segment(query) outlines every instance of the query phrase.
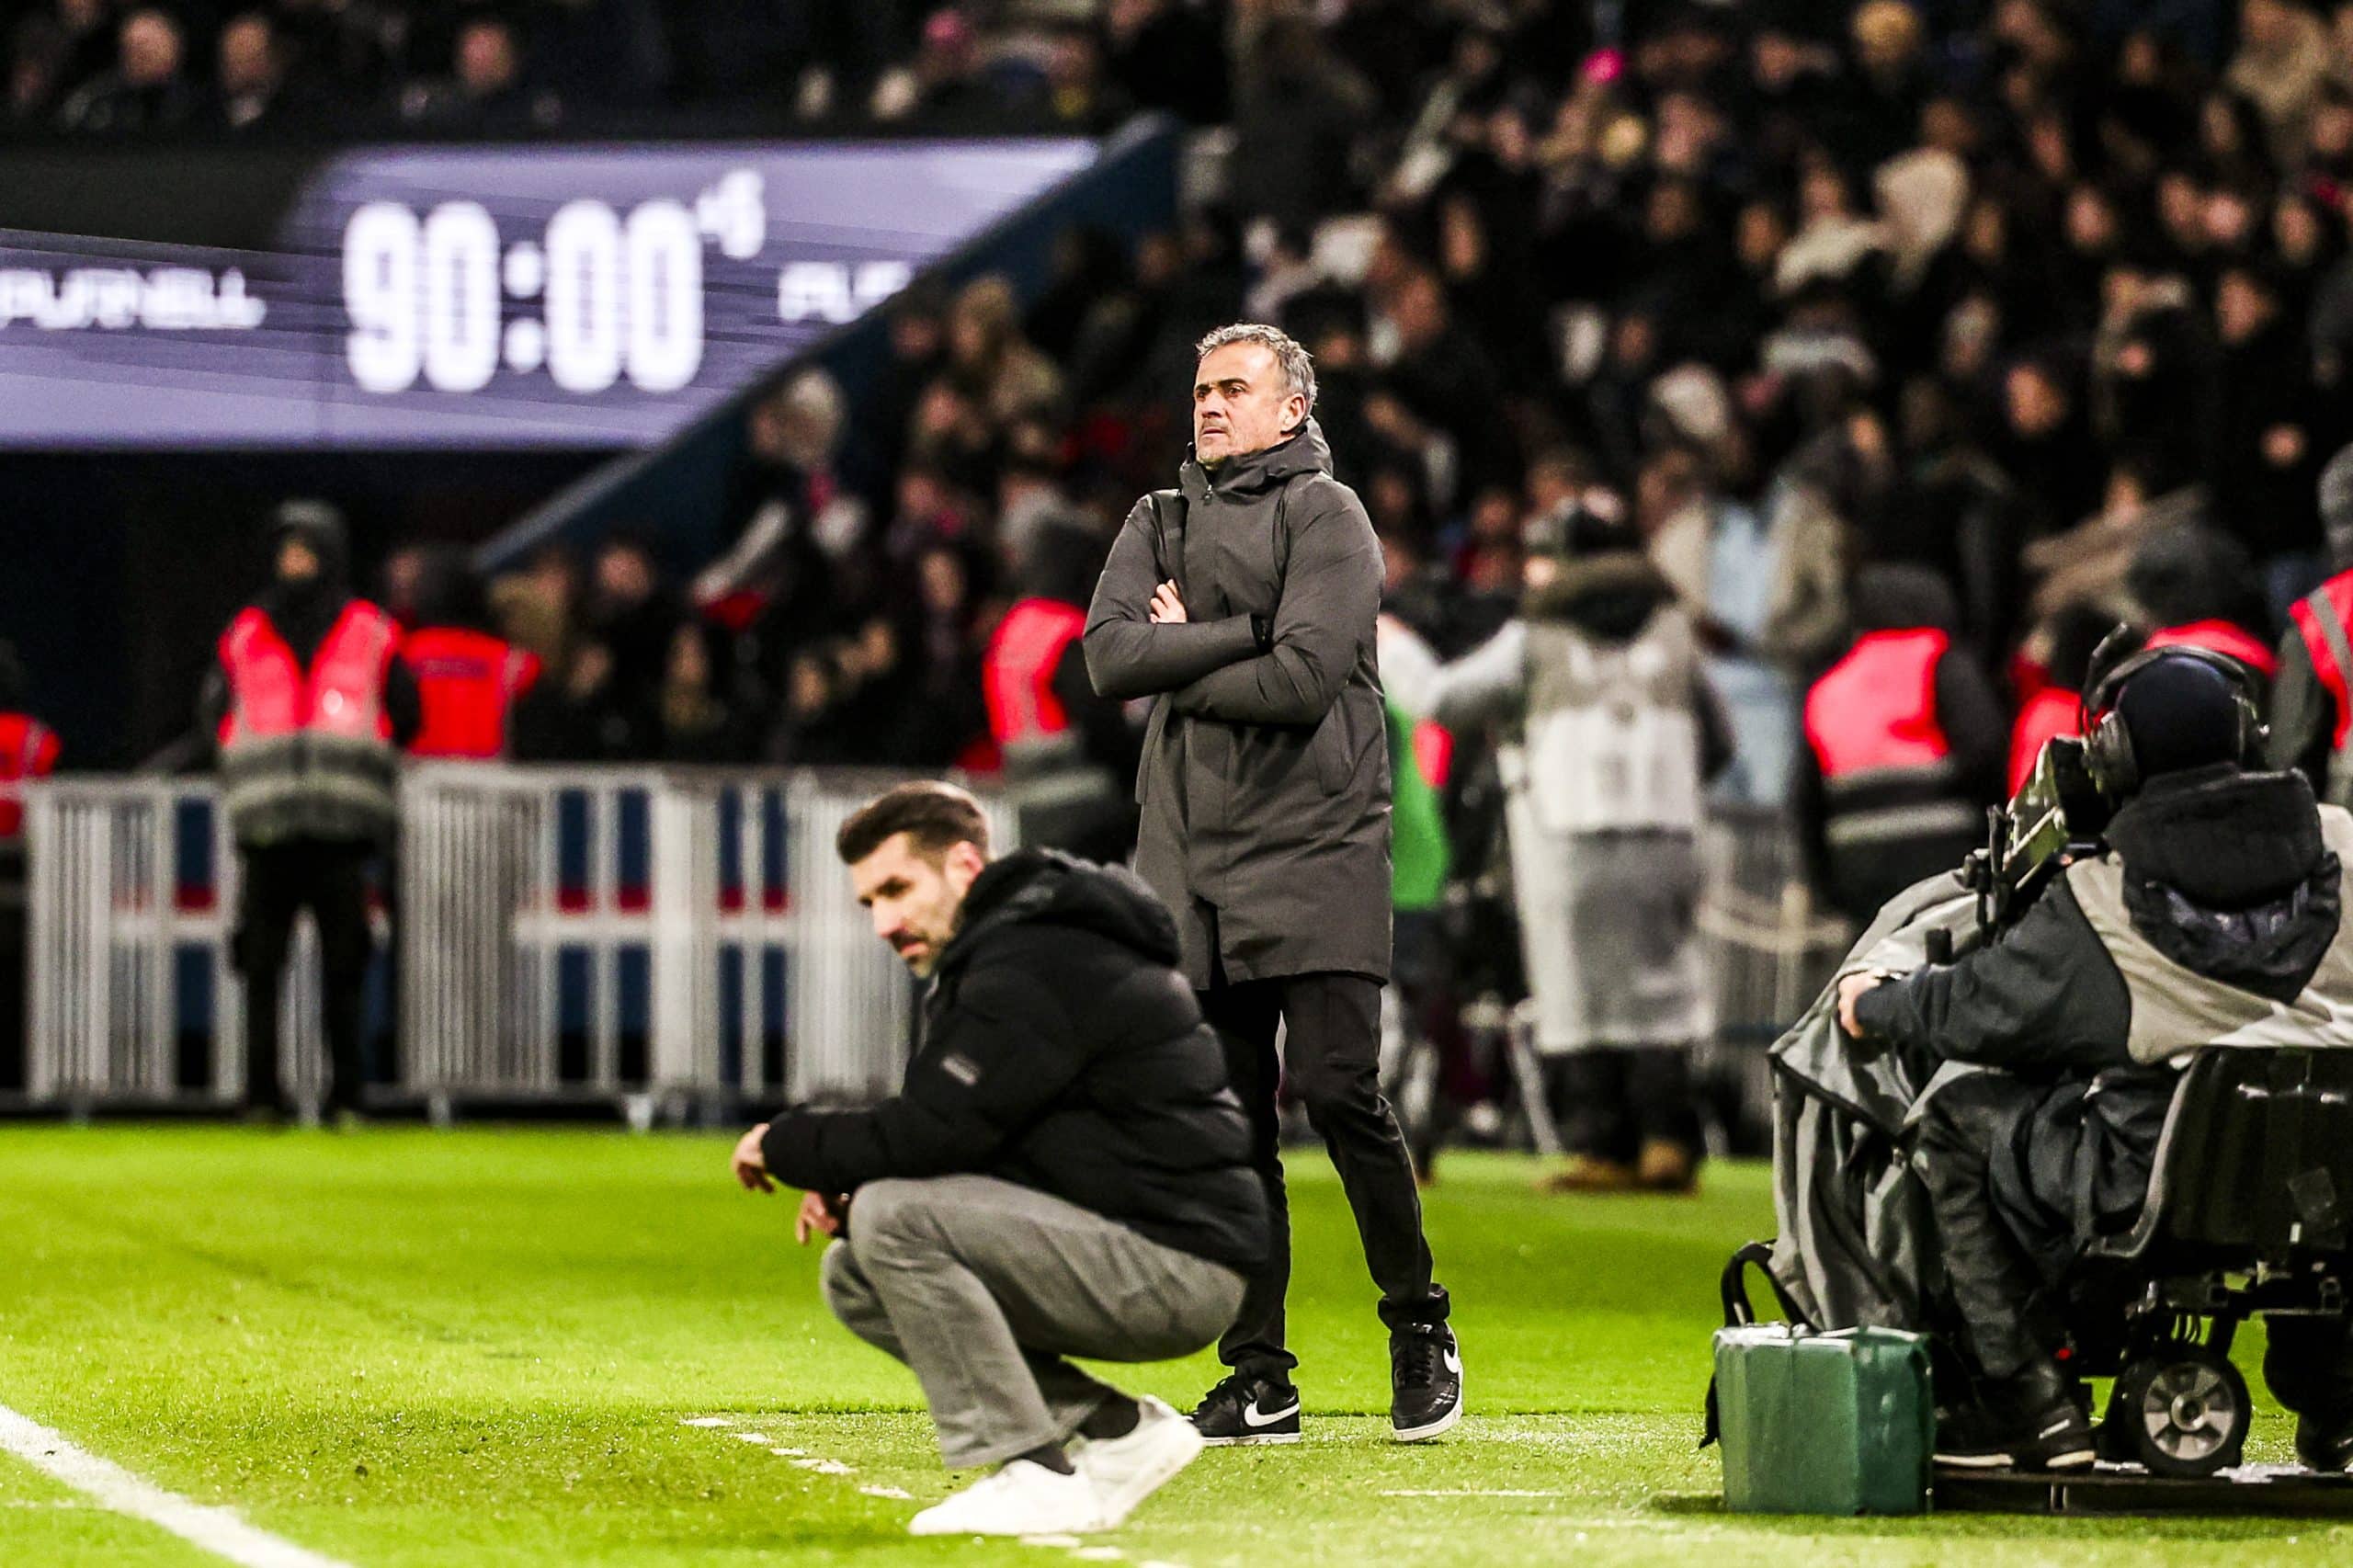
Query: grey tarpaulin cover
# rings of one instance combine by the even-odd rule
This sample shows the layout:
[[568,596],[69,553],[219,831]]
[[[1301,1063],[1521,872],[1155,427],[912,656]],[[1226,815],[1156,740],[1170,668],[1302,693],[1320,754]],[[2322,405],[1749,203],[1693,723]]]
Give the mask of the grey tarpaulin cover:
[[1781,1298],[1794,1313],[1820,1331],[1869,1326],[1918,1330],[1926,1326],[1925,1304],[1939,1290],[1934,1226],[1925,1190],[1904,1159],[1899,1135],[1938,1064],[1850,1040],[1836,1024],[1836,979],[1865,969],[1905,973],[1926,963],[1929,931],[1950,931],[1956,956],[1978,944],[1977,903],[1951,873],[1923,881],[1887,903],[1808,1011],[1771,1048],[1774,1074],[1774,1195],[1778,1229],[1768,1267]]

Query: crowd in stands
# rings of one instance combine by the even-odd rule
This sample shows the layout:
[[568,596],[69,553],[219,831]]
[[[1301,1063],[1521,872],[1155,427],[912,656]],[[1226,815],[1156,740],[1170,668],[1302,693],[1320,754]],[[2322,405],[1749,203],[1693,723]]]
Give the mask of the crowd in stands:
[[1630,519],[1703,626],[1739,751],[1719,790],[1768,806],[1803,793],[1800,698],[1868,615],[1853,588],[1870,567],[1916,567],[1905,593],[2011,707],[2075,680],[2101,626],[2227,625],[2267,645],[2325,569],[2313,489],[2320,465],[2352,432],[2353,4],[1959,0],[1573,6],[1539,0],[1108,0],[1103,5],[552,0],[499,8],[357,0],[172,7],[50,0],[10,7],[8,111],[18,122],[122,130],[379,109],[421,125],[561,124],[567,103],[767,98],[823,119],[950,125],[968,111],[1095,127],[1142,108],[1230,128],[1222,196],[1131,245],[1089,231],[1065,235],[1051,285],[1026,304],[1002,278],[892,302],[888,371],[853,407],[822,374],[804,375],[755,410],[717,561],[674,574],[649,529],[577,558],[556,548],[496,586],[491,605],[547,670],[514,738],[518,756],[988,765],[981,655],[1003,607],[1051,576],[1070,597],[1137,493],[1172,479],[1196,337],[1234,318],[1278,321],[1315,354],[1322,429],[1384,541],[1392,609],[1448,654],[1477,642],[1516,603],[1529,525],[1574,506]]
[[1105,6],[1004,0],[931,8],[904,0],[0,0],[0,64],[6,66],[0,130],[73,133],[344,137],[397,131],[492,136],[575,131],[614,114],[706,111],[756,124],[887,125],[950,131],[1020,129],[1108,131],[1141,106],[1163,106],[1207,121],[1226,111],[1225,60],[1212,8],[1131,0]]
[[2313,481],[2353,423],[2344,381],[2353,338],[2353,4],[2325,15],[2287,0],[2145,7],[2003,3],[1629,6],[1622,37],[1597,40],[1583,7],[1538,4],[1185,5],[1120,0],[1096,20],[1097,43],[1159,28],[1158,56],[1199,62],[1159,85],[1116,76],[1133,101],[1232,118],[1229,197],[1129,247],[1085,232],[1067,235],[1051,286],[1024,311],[1002,279],[894,301],[884,384],[854,410],[821,375],[802,378],[756,411],[722,560],[693,581],[665,581],[642,545],[616,540],[586,563],[551,555],[500,590],[537,635],[567,709],[545,739],[558,756],[691,755],[932,766],[988,760],[977,661],[995,615],[1057,553],[1097,551],[1139,491],[1171,482],[1195,337],[1236,317],[1277,320],[1315,353],[1323,431],[1383,539],[1393,608],[1447,653],[1474,643],[1518,599],[1524,529],[1572,505],[1628,517],[1704,625],[1741,755],[1720,789],[1768,806],[1797,790],[1799,694],[1847,645],[1866,568],[1909,565],[1912,614],[1938,622],[2009,704],[2075,680],[2099,627],[2223,623],[2268,644],[2324,571]]

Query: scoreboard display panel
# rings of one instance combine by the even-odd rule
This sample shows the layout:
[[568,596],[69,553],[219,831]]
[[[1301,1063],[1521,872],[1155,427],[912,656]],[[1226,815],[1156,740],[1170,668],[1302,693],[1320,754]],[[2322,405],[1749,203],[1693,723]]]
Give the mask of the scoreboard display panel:
[[0,231],[0,449],[608,449],[655,445],[799,347],[889,298],[923,267],[1094,161],[1094,142],[1044,139],[1006,142],[371,149],[343,154],[321,167],[290,208],[278,247],[251,253]]

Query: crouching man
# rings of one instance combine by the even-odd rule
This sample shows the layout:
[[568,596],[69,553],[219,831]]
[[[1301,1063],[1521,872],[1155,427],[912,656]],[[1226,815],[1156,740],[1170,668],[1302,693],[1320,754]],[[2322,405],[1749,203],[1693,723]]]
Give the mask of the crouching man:
[[[1931,966],[1893,982],[1862,972],[1840,982],[1840,1020],[1851,1035],[2003,1070],[1940,1081],[1921,1107],[1915,1162],[1931,1198],[1962,1350],[1982,1378],[1979,1401],[1939,1421],[1939,1463],[2050,1469],[2090,1466],[2096,1455],[2087,1419],[2054,1355],[2064,1333],[2052,1293],[2095,1233],[2123,1226],[2142,1209],[2177,1066],[2196,1049],[2244,1037],[2257,1044],[2353,1046],[2341,1020],[2353,1004],[2353,929],[2342,921],[2353,815],[2317,804],[2302,775],[2248,771],[2262,737],[2245,676],[2218,654],[2171,648],[2130,659],[2093,688],[2089,771],[2119,806],[2106,835],[2109,853],[2070,866],[2001,938],[1948,966]],[[2353,1368],[2343,1318],[2271,1317],[2265,1374],[2279,1401],[2299,1415],[2296,1451],[2314,1470],[2353,1470]]]
[[1207,1347],[1232,1324],[1269,1239],[1263,1187],[1251,1165],[1248,1120],[1227,1082],[1222,1050],[1178,969],[1178,936],[1168,912],[1130,873],[1035,850],[989,862],[985,820],[973,798],[950,785],[920,781],[889,790],[844,823],[836,846],[878,934],[929,985],[920,1045],[898,1096],[865,1111],[795,1108],[745,1134],[733,1154],[734,1175],[749,1189],[804,1188],[799,1233],[835,1236],[822,1270],[827,1304],[851,1332],[909,1365],[921,1383],[949,1468],[996,1467],[987,1477],[915,1517],[915,1535],[1019,1535],[1108,1529],[1197,1455],[1203,1442],[1189,1422],[1157,1399],[1131,1399],[1082,1371],[1066,1358],[1143,1363]]

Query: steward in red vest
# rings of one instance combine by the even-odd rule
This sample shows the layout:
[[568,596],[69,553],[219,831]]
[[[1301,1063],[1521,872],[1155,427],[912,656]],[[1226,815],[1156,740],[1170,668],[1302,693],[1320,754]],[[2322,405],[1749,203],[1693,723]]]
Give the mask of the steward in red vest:
[[446,550],[426,556],[415,595],[415,625],[403,638],[402,652],[418,689],[422,721],[409,749],[419,757],[487,759],[507,756],[513,707],[540,676],[540,660],[490,631],[489,606],[481,581],[459,551]]
[[24,786],[52,772],[60,755],[60,743],[55,733],[33,715],[20,710],[26,702],[23,676],[12,647],[0,641],[0,855],[21,851]]
[[1120,702],[1097,696],[1086,668],[1082,640],[1092,582],[1103,552],[1102,544],[1083,528],[1051,521],[1040,526],[1028,543],[1019,580],[1023,593],[991,634],[983,659],[983,681],[991,733],[1002,756],[1006,794],[1021,815],[1021,843],[1108,862],[1123,861],[1133,844],[1136,812],[1130,801],[1139,746]]
[[24,710],[28,701],[25,679],[12,645],[0,639],[0,1090],[20,1089],[26,1081],[23,1048],[27,875],[23,833],[23,790],[26,784],[52,771],[61,750],[57,735]]
[[1859,633],[1844,656],[1812,686],[1803,706],[1805,749],[1799,761],[1797,798],[1800,824],[1819,879],[1832,903],[1858,924],[1867,923],[1888,899],[1927,876],[1955,869],[1985,835],[1984,811],[1997,790],[2008,738],[1991,685],[1969,656],[1953,647],[1951,631],[1957,619],[1951,593],[1941,577],[1923,567],[1886,565],[1865,569],[1853,589]]
[[395,824],[396,748],[415,736],[420,717],[417,690],[399,653],[399,630],[385,612],[345,588],[346,550],[341,518],[320,502],[290,502],[280,509],[273,534],[274,582],[233,619],[222,638],[204,704],[205,728],[219,740],[223,810],[241,860],[233,961],[245,984],[244,1021],[248,1102],[257,1111],[283,1112],[279,1069],[278,996],[295,916],[307,906],[317,926],[324,969],[324,1019],[334,1068],[326,1103],[331,1111],[357,1111],[363,1085],[362,1001],[370,945],[367,895],[368,865],[391,843]]
[[2275,771],[2293,768],[2304,773],[2324,803],[2353,806],[2353,691],[2347,688],[2353,674],[2353,445],[2337,453],[2322,472],[2319,504],[2336,574],[2291,608],[2291,624],[2281,643],[2271,699],[2267,761]]
[[2254,562],[2244,543],[2208,522],[2191,521],[2153,531],[2135,549],[2124,576],[2124,589],[2140,609],[2134,624],[2154,627],[2143,648],[2194,647],[2234,658],[2256,676],[2256,687],[2266,696],[2279,667],[2273,650],[2246,628],[2266,624],[2266,609]]

